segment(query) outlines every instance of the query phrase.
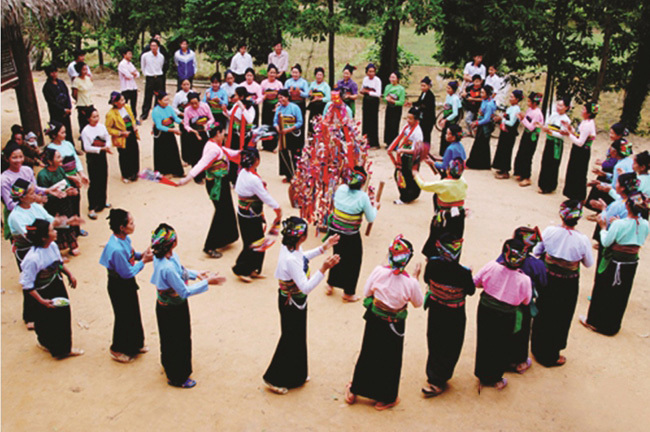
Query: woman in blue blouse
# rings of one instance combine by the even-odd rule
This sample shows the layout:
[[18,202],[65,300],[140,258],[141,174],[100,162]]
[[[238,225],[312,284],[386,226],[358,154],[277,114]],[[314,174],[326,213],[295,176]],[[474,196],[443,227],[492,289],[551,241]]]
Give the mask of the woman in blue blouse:
[[[306,110],[306,100],[309,96],[309,84],[305,79],[301,77],[302,71],[300,64],[295,64],[291,70],[291,78],[287,79],[284,86],[289,92],[289,100],[300,108],[303,120],[305,118]],[[302,138],[304,141],[304,122],[300,128]]]
[[182,124],[182,120],[179,118],[170,104],[169,97],[163,90],[156,95],[158,103],[152,112],[152,119],[154,123],[154,170],[159,171],[162,175],[170,174],[176,177],[182,177],[184,173],[175,136],[181,134],[180,130],[174,127],[174,123]]
[[[207,291],[209,285],[225,283],[225,277],[205,271],[200,272],[189,270],[182,266],[178,257],[173,251],[177,244],[177,238],[175,230],[165,223],[161,223],[152,234],[151,249],[154,256],[154,269],[151,281],[157,288],[157,299],[156,310],[161,348],[161,361],[168,379],[168,385],[184,388],[193,388],[197,382],[188,377],[192,374],[191,332],[190,317],[187,297]],[[189,285],[188,280],[200,279],[200,281]]]
[[115,317],[113,329],[113,342],[110,348],[110,355],[113,360],[123,363],[132,362],[138,354],[148,352],[149,348],[144,344],[144,336],[137,290],[139,289],[135,276],[144,268],[144,264],[152,261],[153,257],[150,250],[140,253],[134,251],[129,235],[133,233],[135,228],[134,219],[131,214],[121,209],[112,209],[108,217],[110,229],[113,233],[103,250],[99,263],[106,268],[108,273],[108,283],[107,287]]
[[496,106],[492,98],[493,89],[490,85],[485,85],[480,92],[482,99],[481,105],[479,111],[478,119],[472,123],[472,127],[477,129],[475,140],[466,163],[467,168],[476,169],[491,169],[490,144],[491,134],[494,128],[494,124],[492,118],[496,110]]

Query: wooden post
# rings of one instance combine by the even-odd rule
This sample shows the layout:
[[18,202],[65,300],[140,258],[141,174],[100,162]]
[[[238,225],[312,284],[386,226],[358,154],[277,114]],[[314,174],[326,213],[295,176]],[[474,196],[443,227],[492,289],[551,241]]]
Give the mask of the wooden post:
[[3,32],[9,40],[4,42],[9,42],[13,56],[19,81],[15,89],[20,115],[21,124],[26,132],[30,131],[35,133],[38,138],[39,145],[44,145],[41,123],[33,79],[28,54],[25,47],[20,27],[12,27]]
[[[334,32],[330,30],[328,37],[328,54],[329,84],[332,89],[334,89],[335,79],[335,36]],[[334,15],[334,0],[328,0],[328,15],[331,20]]]

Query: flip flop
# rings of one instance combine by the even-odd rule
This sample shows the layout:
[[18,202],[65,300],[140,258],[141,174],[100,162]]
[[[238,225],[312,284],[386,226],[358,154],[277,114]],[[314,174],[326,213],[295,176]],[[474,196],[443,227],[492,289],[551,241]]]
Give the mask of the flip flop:
[[326,285],[325,292],[326,295],[331,296],[333,293],[333,287],[330,285]]
[[25,325],[27,330],[32,331],[35,329],[35,325],[34,322],[26,322]]
[[429,398],[437,396],[441,394],[445,391],[445,389],[428,383],[421,390],[425,398]]
[[144,353],[148,353],[150,350],[151,349],[147,346],[145,345],[139,349],[139,353],[144,354]]
[[502,390],[507,386],[508,382],[506,378],[502,378],[501,380],[493,384],[488,385],[486,384],[481,383],[479,379],[478,392],[479,396],[483,387],[491,387],[496,389],[497,390]]
[[524,362],[517,365],[516,364],[515,371],[519,374],[523,374],[530,368],[532,364],[532,360],[530,358],[526,358],[528,359]]
[[175,387],[186,389],[189,389],[194,387],[197,383],[196,381],[190,378],[188,378],[185,382],[179,385],[180,384],[175,384],[168,380],[168,385]]
[[586,316],[582,315],[579,318],[579,322],[586,328],[592,331],[597,332],[599,331],[593,326],[588,323],[587,320]]
[[204,250],[204,253],[208,255],[210,258],[217,259],[222,257],[222,253],[218,251],[214,250]]
[[345,390],[345,402],[350,405],[355,403],[356,401],[356,396],[355,394],[351,392],[351,387],[352,383],[350,382],[346,385]]
[[396,400],[390,403],[377,402],[375,405],[375,409],[379,410],[377,411],[382,411],[393,407],[399,404],[400,403],[400,399],[399,396]]
[[115,351],[110,350],[109,353],[110,356],[114,361],[122,363],[129,363],[134,361],[134,358],[127,355],[123,353],[113,352]]
[[351,303],[356,302],[360,300],[360,297],[355,295],[350,297],[344,295],[342,298],[343,303],[344,302]]
[[285,387],[281,387],[275,386],[270,383],[264,380],[264,384],[269,388],[269,390],[276,394],[283,395],[288,393],[288,389]]

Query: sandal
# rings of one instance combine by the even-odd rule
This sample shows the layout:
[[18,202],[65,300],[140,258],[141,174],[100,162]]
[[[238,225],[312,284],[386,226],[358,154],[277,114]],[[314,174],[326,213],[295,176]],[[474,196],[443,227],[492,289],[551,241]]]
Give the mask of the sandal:
[[555,364],[551,365],[554,366],[562,366],[567,363],[566,362],[567,360],[565,356],[561,355],[560,355],[557,360]]
[[326,285],[325,291],[326,295],[331,296],[333,293],[333,287],[330,285]]
[[150,350],[151,349],[147,346],[145,345],[139,349],[139,353],[144,354],[144,353],[148,353]]
[[351,296],[345,295],[342,296],[342,301],[345,302],[351,303],[356,302],[360,300],[360,297],[355,295]]
[[400,398],[398,397],[393,402],[389,403],[377,402],[375,405],[375,409],[379,410],[377,411],[382,411],[393,407],[399,404],[400,402]]
[[129,356],[123,353],[113,352],[115,351],[110,350],[109,352],[110,356],[114,361],[122,363],[129,363],[135,361],[134,357]]
[[497,390],[502,390],[507,386],[508,382],[506,378],[502,378],[501,380],[493,384],[483,384],[479,379],[478,392],[480,396],[481,391],[483,387],[491,387],[496,389]]
[[175,384],[168,380],[168,385],[175,387],[187,389],[192,388],[198,383],[194,380],[190,378],[188,378],[184,383],[180,384]]
[[69,357],[80,356],[84,354],[85,353],[83,349],[77,348],[71,348],[70,352],[66,355]]
[[38,342],[37,342],[36,346],[43,351],[48,352],[50,352],[49,349],[44,346]]
[[97,215],[95,211],[93,210],[88,213],[88,218],[92,220],[96,220],[98,216]]
[[532,364],[532,360],[529,358],[524,362],[520,363],[515,366],[515,371],[519,374],[523,374],[530,368]]
[[212,250],[204,250],[204,254],[205,252],[210,258],[217,259],[222,257],[222,253],[218,252],[220,251]]
[[582,315],[579,318],[579,322],[586,328],[592,331],[597,332],[599,331],[593,326],[588,323],[587,320],[586,316]]
[[255,279],[264,279],[267,277],[263,275],[256,271],[254,271],[251,275],[252,278]]
[[421,390],[425,398],[429,398],[437,396],[441,394],[446,390],[443,386],[442,388],[429,383],[427,383]]
[[27,322],[25,323],[27,331],[33,331],[35,329],[35,325],[34,322]]
[[251,283],[253,281],[251,277],[249,276],[241,275],[237,275],[238,278],[242,281],[246,283]]
[[356,401],[356,396],[355,394],[351,392],[351,388],[352,384],[350,381],[346,386],[345,389],[345,402],[350,405],[355,403]]
[[285,387],[277,387],[266,381],[264,381],[265,385],[269,388],[269,390],[276,394],[283,395],[288,393],[288,389]]

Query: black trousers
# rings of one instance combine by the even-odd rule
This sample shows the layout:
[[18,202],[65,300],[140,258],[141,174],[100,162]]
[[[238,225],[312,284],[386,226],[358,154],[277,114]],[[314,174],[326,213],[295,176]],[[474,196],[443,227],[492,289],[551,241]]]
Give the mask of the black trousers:
[[589,146],[578,146],[573,144],[571,149],[569,161],[567,167],[565,179],[565,185],[562,193],[569,199],[574,199],[580,201],[585,201],[587,194],[587,177],[589,169],[589,164],[591,149]]
[[538,184],[543,193],[549,193],[554,191],[557,187],[559,170],[563,148],[563,140],[555,138],[550,138],[547,136],[543,154]]
[[130,104],[134,117],[138,118],[137,117],[137,90],[126,90],[122,92],[122,94],[125,98],[125,102]]
[[99,154],[91,153],[86,154],[89,182],[88,193],[88,199],[89,211],[101,211],[105,208],[107,201],[107,179],[108,171],[106,153],[102,151]]
[[158,76],[146,76],[145,85],[145,93],[142,108],[142,118],[147,118],[152,106],[152,100],[158,92],[165,89],[165,81],[164,76],[160,75]]
[[115,319],[113,329],[113,341],[110,349],[115,352],[125,354],[129,356],[135,356],[144,345],[144,334],[141,317],[138,293],[139,288],[136,282],[135,278],[127,279],[123,279],[118,276],[109,274],[107,287],[114,313]]

